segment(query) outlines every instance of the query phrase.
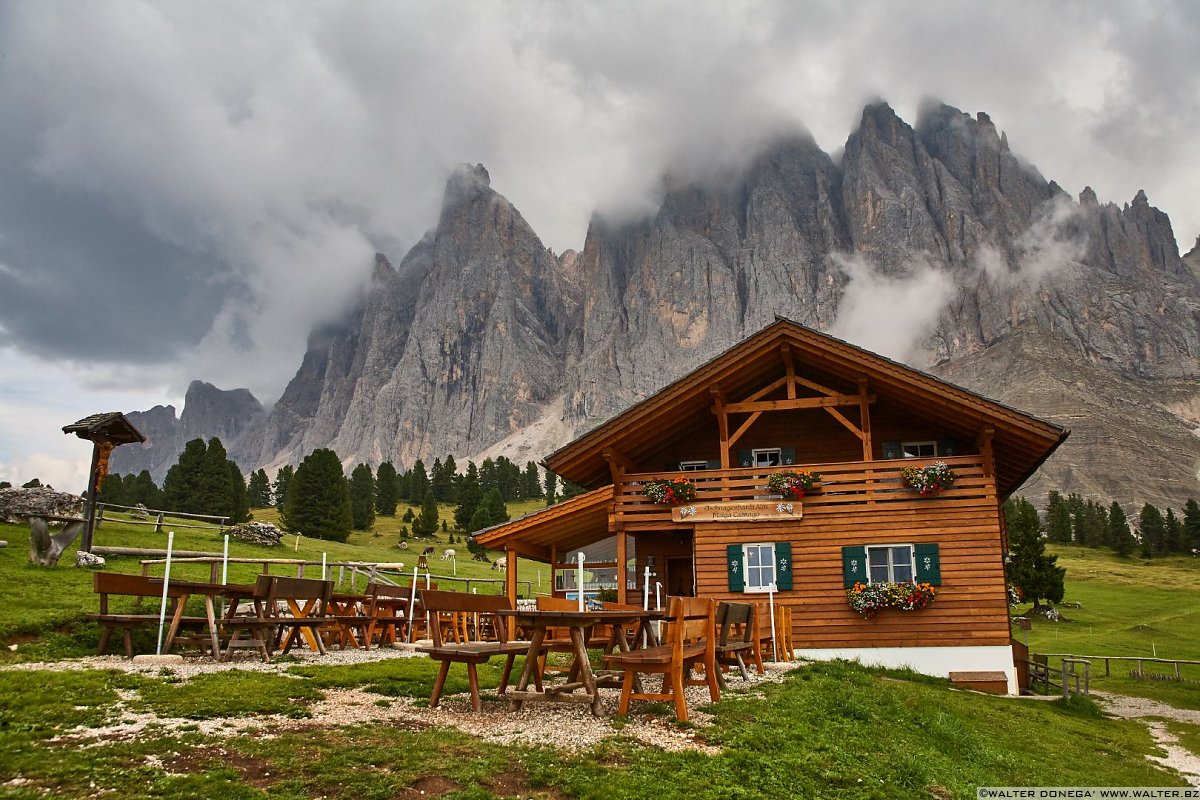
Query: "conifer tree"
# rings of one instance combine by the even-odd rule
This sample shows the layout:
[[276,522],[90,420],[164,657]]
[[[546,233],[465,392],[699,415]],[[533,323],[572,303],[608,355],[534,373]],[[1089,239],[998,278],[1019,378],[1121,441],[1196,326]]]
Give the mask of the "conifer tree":
[[479,507],[486,509],[489,521],[488,526],[495,525],[509,520],[510,516],[502,497],[498,489],[493,489],[492,491],[485,493]]
[[266,508],[271,505],[270,484],[264,469],[260,469],[252,473],[247,490],[247,496],[251,508]]
[[558,476],[547,468],[544,477],[544,493],[547,507],[556,503],[556,489],[558,481]]
[[149,508],[162,510],[162,491],[154,481],[148,470],[143,469],[133,482],[132,499],[136,503],[140,503]]
[[1124,557],[1129,556],[1134,551],[1136,543],[1130,530],[1125,512],[1117,501],[1113,501],[1109,510],[1107,530],[1108,534],[1107,538],[1117,555]]
[[433,536],[438,529],[439,523],[437,505],[431,490],[427,490],[421,505],[420,511],[413,523],[413,532],[415,536],[426,537]]
[[1195,499],[1189,499],[1185,505],[1182,524],[1183,530],[1184,548],[1190,550],[1200,549],[1200,506]]
[[494,489],[498,489],[495,461],[490,458],[486,458],[479,466],[479,470],[478,477],[480,486],[485,494]]
[[303,460],[289,483],[284,518],[285,525],[290,532],[301,533],[306,536],[342,542],[347,540],[352,522],[349,486],[335,451],[323,448],[315,450]]
[[1163,551],[1165,542],[1165,524],[1161,512],[1153,505],[1145,503],[1139,515],[1139,527],[1141,538],[1141,555],[1145,558],[1149,558]]
[[418,459],[414,464],[413,468],[409,472],[408,491],[407,496],[409,500],[415,503],[423,502],[425,495],[431,491],[431,484],[423,461]]
[[1165,540],[1164,549],[1168,552],[1175,553],[1184,552],[1184,544],[1182,524],[1178,517],[1176,517],[1172,509],[1168,508],[1165,516],[1164,525]]
[[276,477],[272,487],[272,493],[275,505],[281,512],[285,509],[288,489],[291,480],[294,475],[294,468],[290,465],[284,465],[277,470]]
[[580,485],[566,479],[560,477],[562,484],[561,500],[567,500],[587,491]]
[[445,476],[442,462],[440,458],[436,458],[429,472],[430,482],[430,487],[436,501],[444,501],[448,499],[451,485],[449,479]]
[[352,472],[349,485],[351,501],[352,523],[355,530],[369,530],[373,525],[375,518],[376,481],[371,469],[366,463],[359,463]]
[[228,503],[221,513],[226,513],[233,524],[239,524],[247,521],[251,518],[245,479],[240,468],[233,460],[226,460],[226,466],[228,473],[228,478],[226,502]]
[[1019,589],[1025,599],[1033,601],[1035,609],[1040,607],[1040,600],[1044,598],[1051,604],[1061,602],[1064,592],[1065,569],[1055,565],[1058,557],[1046,554],[1041,525],[1035,508],[1024,498],[1014,497],[1004,503],[1010,553],[1006,569],[1008,581]]
[[443,462],[443,470],[448,487],[445,499],[445,502],[455,502],[457,498],[457,493],[459,478],[457,464],[453,456],[449,454]]
[[187,513],[205,513],[196,510],[194,501],[199,491],[207,448],[203,439],[197,438],[187,442],[176,463],[169,468],[166,474],[163,487],[164,503],[168,510],[179,511]]
[[396,510],[400,497],[400,490],[399,479],[395,467],[391,461],[383,461],[376,470],[375,489],[375,510],[382,516],[395,516]]
[[541,498],[543,495],[542,480],[537,465],[532,461],[528,461],[525,467],[522,479],[522,491],[521,496],[526,499]]
[[467,472],[459,479],[458,496],[458,502],[454,511],[455,526],[461,531],[468,532],[474,530],[470,526],[475,514],[483,498],[483,492],[479,484],[476,466],[473,462],[468,462]]
[[1060,543],[1069,543],[1072,539],[1072,529],[1070,507],[1057,491],[1050,491],[1048,498],[1048,505],[1046,515],[1046,530],[1048,539],[1053,542]]

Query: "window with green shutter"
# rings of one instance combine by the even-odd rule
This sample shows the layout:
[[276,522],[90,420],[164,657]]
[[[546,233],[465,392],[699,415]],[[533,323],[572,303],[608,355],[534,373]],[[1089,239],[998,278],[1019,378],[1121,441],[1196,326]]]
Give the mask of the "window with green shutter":
[[790,542],[777,542],[774,546],[776,588],[780,591],[790,591],[793,587],[792,577],[793,573],[793,566],[791,556]]
[[728,588],[730,592],[744,592],[744,583],[743,550],[741,545],[727,545],[727,564]]
[[928,583],[934,585],[941,585],[939,548],[936,543],[922,543],[914,545],[915,555],[915,581],[919,583]]
[[866,566],[866,548],[861,546],[846,546],[842,548],[844,587],[849,588],[859,582],[864,583],[868,582]]

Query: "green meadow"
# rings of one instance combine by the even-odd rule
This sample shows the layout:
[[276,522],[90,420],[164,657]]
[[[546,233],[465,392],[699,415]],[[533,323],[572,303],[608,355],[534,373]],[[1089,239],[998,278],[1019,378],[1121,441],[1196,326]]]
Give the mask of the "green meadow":
[[[96,609],[89,572],[71,567],[72,553],[54,570],[26,565],[26,527],[0,524],[0,536],[11,543],[0,555],[0,636],[17,650],[0,648],[0,732],[0,798],[122,797],[127,798],[494,798],[817,798],[974,797],[975,786],[1185,786],[1180,776],[1147,760],[1157,749],[1144,723],[1107,717],[1096,703],[1084,698],[1045,701],[996,697],[950,689],[948,682],[903,671],[874,670],[843,662],[800,666],[780,682],[740,689],[736,678],[720,703],[701,707],[713,720],[683,728],[711,750],[668,751],[640,743],[618,724],[612,736],[582,751],[490,742],[445,725],[356,723],[304,728],[315,704],[335,690],[359,689],[382,707],[404,702],[420,710],[430,693],[437,666],[424,657],[344,665],[290,664],[277,674],[234,670],[181,680],[170,673],[133,675],[108,669],[15,668],[21,662],[72,658],[92,654],[99,634],[82,616]],[[1145,563],[1087,549],[1056,548],[1067,569],[1067,623],[1035,622],[1029,638],[1034,651],[1091,655],[1149,655],[1200,660],[1200,562],[1179,558]],[[399,518],[381,520],[376,532],[356,532],[346,545],[305,539],[273,549],[233,543],[234,556],[412,562],[416,552],[397,550]],[[1150,696],[1179,707],[1200,708],[1197,685],[1135,681],[1114,669],[1112,677],[1093,679],[1098,689]],[[98,545],[155,547],[166,538],[143,529],[108,521],[96,536]],[[109,735],[76,727],[107,725],[139,712],[185,722],[152,726],[142,735]],[[221,541],[214,531],[177,529],[176,548],[219,551]],[[663,703],[636,707],[633,720],[674,728],[681,726]],[[1192,753],[1200,752],[1200,725],[1171,721],[1168,727]],[[460,577],[500,578],[488,565],[463,559],[456,564]],[[256,722],[267,735],[210,728],[211,721]],[[456,665],[447,686],[448,694],[466,691],[466,673]],[[138,571],[138,558],[110,558],[110,569]],[[498,661],[480,670],[484,687],[497,686]],[[175,575],[206,578],[208,568],[180,565]],[[521,563],[520,576],[537,584],[539,565]],[[230,580],[250,580],[256,568],[233,566]],[[467,553],[464,544],[447,544],[443,533],[434,544]],[[435,575],[451,568],[436,558],[429,563]],[[280,719],[295,720],[301,727],[278,725]]]

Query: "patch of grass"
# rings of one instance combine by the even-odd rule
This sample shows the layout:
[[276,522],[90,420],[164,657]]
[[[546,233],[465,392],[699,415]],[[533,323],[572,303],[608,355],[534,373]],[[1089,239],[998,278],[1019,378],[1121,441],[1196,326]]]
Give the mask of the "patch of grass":
[[1200,757],[1200,725],[1172,720],[1166,720],[1168,730],[1179,738],[1179,744],[1195,756]]
[[323,695],[313,683],[274,674],[233,670],[199,675],[184,683],[151,680],[141,687],[137,706],[147,708],[159,716],[195,719],[208,719],[273,714],[295,717],[308,717],[306,704],[321,700]]

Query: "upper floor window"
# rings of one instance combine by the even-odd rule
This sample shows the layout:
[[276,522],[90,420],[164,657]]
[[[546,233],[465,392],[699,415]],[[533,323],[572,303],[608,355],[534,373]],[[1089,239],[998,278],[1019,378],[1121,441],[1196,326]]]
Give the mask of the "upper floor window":
[[694,460],[692,461],[683,461],[679,462],[679,470],[683,472],[692,471],[697,471],[706,470],[708,467],[708,462],[704,460]]
[[914,442],[902,442],[902,447],[903,458],[932,458],[938,456],[936,441],[916,441]]
[[781,448],[764,448],[752,450],[752,456],[753,462],[752,466],[757,467],[772,467],[779,466],[782,462],[782,453]]

